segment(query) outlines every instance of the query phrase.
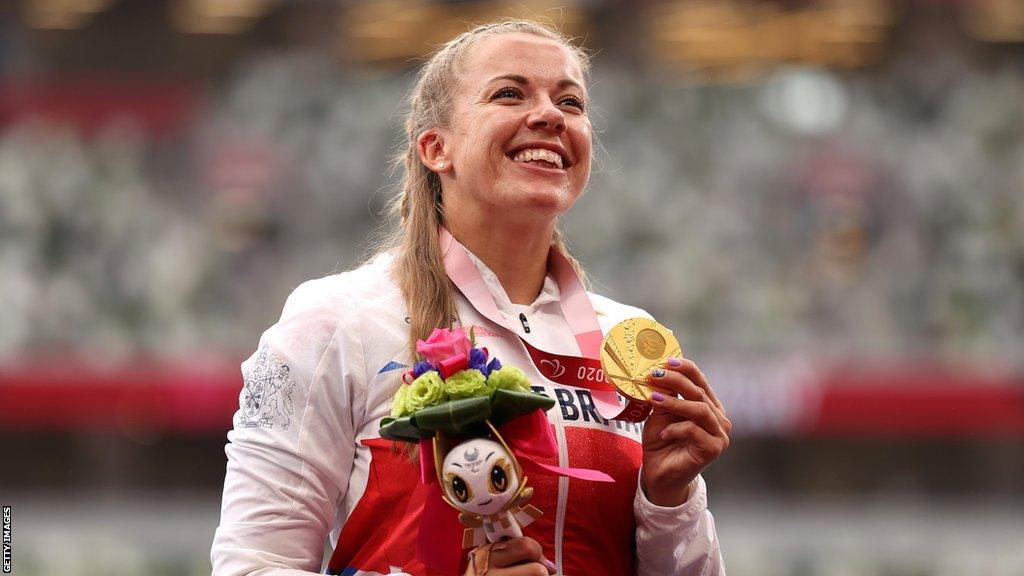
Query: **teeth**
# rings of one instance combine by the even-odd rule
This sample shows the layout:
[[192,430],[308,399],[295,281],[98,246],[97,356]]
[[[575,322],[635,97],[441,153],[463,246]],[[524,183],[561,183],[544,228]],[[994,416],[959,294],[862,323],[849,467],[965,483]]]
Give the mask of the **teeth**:
[[563,162],[560,155],[550,150],[544,149],[526,149],[517,153],[513,158],[514,161],[519,162],[542,161],[548,162],[554,165],[560,170],[563,166]]

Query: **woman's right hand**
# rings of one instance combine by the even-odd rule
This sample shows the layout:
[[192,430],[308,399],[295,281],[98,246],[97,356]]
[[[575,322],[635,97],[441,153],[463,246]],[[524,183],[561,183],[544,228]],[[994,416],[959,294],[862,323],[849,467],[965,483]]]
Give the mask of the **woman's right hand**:
[[478,547],[470,552],[470,561],[465,576],[548,576],[556,574],[555,565],[549,560],[544,557],[542,549],[539,543],[530,537],[519,537],[492,544],[486,544]]

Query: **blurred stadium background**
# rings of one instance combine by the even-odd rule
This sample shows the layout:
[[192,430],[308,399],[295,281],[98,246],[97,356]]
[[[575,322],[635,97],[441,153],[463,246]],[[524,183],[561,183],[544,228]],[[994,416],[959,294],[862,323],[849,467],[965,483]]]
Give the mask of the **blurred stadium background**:
[[600,291],[644,307],[677,331],[685,350],[708,372],[736,422],[734,446],[706,475],[729,572],[732,576],[1020,576],[1024,565],[1024,0],[886,0],[489,2],[213,0],[25,0],[0,3],[0,503],[13,506],[15,575],[196,575],[209,573],[208,548],[218,520],[224,441],[241,385],[238,368],[299,282],[347,268],[364,255],[394,183],[385,173],[397,140],[402,98],[420,56],[470,23],[505,15],[548,17],[597,52],[591,88],[600,143],[592,185],[563,225]]

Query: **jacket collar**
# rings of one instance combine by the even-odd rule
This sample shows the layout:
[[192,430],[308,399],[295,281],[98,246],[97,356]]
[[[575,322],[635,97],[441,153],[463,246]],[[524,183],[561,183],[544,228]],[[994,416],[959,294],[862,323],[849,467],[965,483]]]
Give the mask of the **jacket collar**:
[[[483,261],[467,250],[468,255],[480,273],[499,310],[507,314],[514,315],[518,313],[515,306],[510,300],[507,293],[494,273],[486,265]],[[528,311],[532,312],[547,304],[558,302],[560,297],[559,287],[550,273],[545,277],[541,292],[533,303],[529,305]]]

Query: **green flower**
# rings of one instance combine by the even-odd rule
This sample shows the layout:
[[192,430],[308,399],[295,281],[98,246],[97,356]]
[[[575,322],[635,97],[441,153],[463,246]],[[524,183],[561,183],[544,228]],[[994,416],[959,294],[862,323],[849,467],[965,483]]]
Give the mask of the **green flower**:
[[393,418],[399,418],[411,414],[411,406],[409,401],[411,386],[402,384],[394,395],[391,404],[391,411],[390,416]]
[[500,389],[525,392],[532,392],[529,379],[525,375],[520,368],[512,366],[503,366],[502,368],[491,372],[487,382],[495,390]]
[[429,371],[416,378],[410,385],[401,385],[393,398],[391,416],[395,418],[409,416],[421,409],[436,405],[447,400],[444,384],[437,372]]
[[488,385],[488,382],[480,371],[475,369],[467,369],[454,373],[445,380],[445,386],[448,396],[453,400],[467,398],[489,396],[493,392],[494,388]]

